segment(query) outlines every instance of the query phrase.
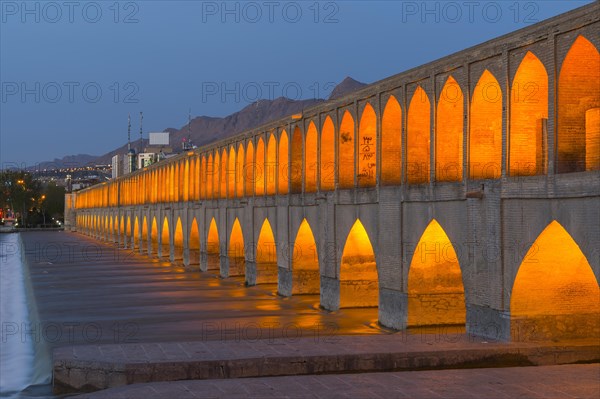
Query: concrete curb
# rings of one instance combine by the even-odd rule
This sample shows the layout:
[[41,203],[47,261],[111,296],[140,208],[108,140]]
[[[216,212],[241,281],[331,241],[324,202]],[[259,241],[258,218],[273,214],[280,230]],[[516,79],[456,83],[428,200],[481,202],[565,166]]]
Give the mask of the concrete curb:
[[[378,337],[339,337],[340,341],[335,344],[315,344],[311,339],[301,340],[293,345],[279,340],[251,343],[228,342],[224,341],[208,342],[79,346],[59,348],[54,353],[54,393],[88,392],[137,383],[168,381],[343,373],[494,367],[549,365],[600,362],[600,343],[582,342],[570,345],[517,343],[494,343],[476,342],[457,344],[421,344],[409,345],[405,342],[394,343],[392,339],[399,339],[393,335]],[[270,345],[272,350],[265,350],[264,345]]]

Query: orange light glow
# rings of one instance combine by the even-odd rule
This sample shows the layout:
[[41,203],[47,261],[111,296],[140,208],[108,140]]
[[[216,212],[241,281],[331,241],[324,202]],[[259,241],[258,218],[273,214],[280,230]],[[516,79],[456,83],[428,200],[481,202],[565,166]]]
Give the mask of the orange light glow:
[[252,196],[254,193],[254,147],[252,141],[248,141],[246,148],[246,159],[244,167],[244,178],[245,192],[245,196]]
[[401,181],[402,155],[401,143],[402,139],[402,113],[400,105],[394,96],[390,96],[383,113],[381,138],[382,142],[381,155],[381,185],[399,185]]
[[267,195],[274,195],[276,192],[277,163],[277,142],[275,134],[271,133],[269,136],[267,147],[267,160],[265,166],[266,188]]
[[365,229],[360,220],[356,220],[347,238],[342,255],[340,274],[340,307],[374,307],[378,305],[379,299],[378,277],[375,256],[368,234]]
[[479,80],[474,90],[471,103],[471,117],[469,139],[470,143],[469,158],[470,177],[474,179],[498,179],[501,175],[502,143],[502,91],[497,79],[486,69]]
[[321,135],[320,181],[320,191],[332,191],[335,186],[335,145],[334,126],[331,117],[327,116],[323,125]]
[[318,169],[317,156],[317,147],[318,133],[315,124],[311,120],[306,135],[305,150],[304,165],[305,187],[305,192],[316,192],[317,188],[317,173]]
[[133,248],[140,248],[139,235],[140,232],[139,227],[140,229],[138,217],[135,217],[134,223],[133,234],[133,241],[132,239],[133,244]]
[[302,189],[302,175],[303,153],[303,142],[302,133],[297,126],[294,130],[292,138],[291,159],[291,193],[301,193]]
[[427,94],[419,85],[413,95],[408,109],[407,126],[407,182],[411,184],[417,184],[429,182],[430,160],[430,127],[431,123],[430,119],[431,105]]
[[[149,239],[148,234],[148,225],[146,216],[144,216],[141,228],[141,234],[140,249],[144,248],[147,244]],[[110,218],[109,220],[109,225],[110,223]],[[110,226],[109,229],[110,231]]]
[[189,249],[190,265],[198,265],[200,260],[200,244],[198,223],[195,217],[192,221],[190,228],[189,243]]
[[288,193],[289,180],[289,157],[288,153],[289,149],[288,144],[288,137],[287,133],[284,129],[280,135],[278,150],[278,194],[283,195]]
[[320,289],[320,279],[319,262],[316,243],[311,229],[305,218],[300,226],[294,242],[292,261],[292,271],[293,277],[292,294],[318,294]]
[[512,291],[510,307],[512,316],[517,317],[512,337],[518,340],[574,338],[600,338],[600,291],[597,280],[589,263],[577,244],[566,230],[557,222],[553,220],[538,237],[526,254],[516,275]]
[[377,143],[377,116],[371,104],[367,103],[363,111],[360,121],[359,129],[358,156],[358,187],[371,187],[375,186],[376,182]]
[[599,135],[598,118],[594,124],[592,112],[589,126],[590,130],[586,130],[586,114],[588,110],[600,108],[600,54],[594,45],[581,34],[574,42],[566,56],[560,69],[558,88],[558,125],[557,142],[558,152],[557,169],[558,173],[565,173],[600,169],[600,151],[586,151],[587,142],[598,148]]
[[151,239],[152,251],[153,253],[157,253],[158,247],[158,231],[157,222],[156,218],[153,218],[151,228],[151,234],[150,241]]
[[234,146],[230,146],[228,164],[227,172],[228,188],[228,198],[234,198],[236,191],[236,152]]
[[434,218],[425,230],[418,243],[411,262],[408,277],[408,326],[449,325],[460,324],[464,325],[466,318],[466,312],[464,290],[459,262],[453,246],[445,232]]
[[174,259],[183,259],[183,249],[184,245],[183,240],[183,230],[181,220],[179,217],[177,221],[173,238],[174,248]]
[[264,141],[262,137],[260,137],[257,143],[256,149],[255,170],[254,176],[255,186],[255,196],[261,196],[265,195],[265,146]]
[[214,155],[213,168],[213,193],[212,198],[214,199],[218,199],[220,195],[219,196],[220,184],[220,155],[218,150],[216,150]]
[[464,102],[462,90],[454,78],[449,76],[440,94],[437,109],[436,137],[435,141],[436,149],[435,153],[436,159],[436,181],[461,181],[463,173],[463,136],[464,124],[463,120],[464,110]]
[[257,273],[256,282],[257,284],[270,283],[278,283],[277,251],[274,237],[272,229],[268,219],[265,219],[260,232],[257,246],[256,259],[256,269]]
[[218,231],[215,219],[213,218],[210,223],[208,232],[207,237],[207,248],[206,246],[208,269],[210,270],[219,269],[220,265],[220,243]]
[[355,166],[355,125],[354,120],[349,111],[345,111],[342,120],[338,136],[339,160],[337,167],[338,175],[339,188],[344,189],[354,188]]
[[520,176],[544,174],[545,170],[547,148],[544,124],[548,117],[548,77],[545,67],[533,53],[527,52],[517,71],[511,87],[511,108],[510,127],[509,172],[511,176]]
[[221,153],[220,176],[220,183],[219,198],[227,198],[228,168],[228,155],[227,150],[228,149],[224,148]]
[[163,259],[164,257],[169,258],[170,256],[170,241],[169,222],[167,217],[165,217],[163,221],[162,229],[161,234],[162,255]]
[[245,161],[245,155],[243,143],[238,144],[237,157],[237,163],[235,175],[236,189],[236,197],[240,198],[244,196],[244,183]]
[[245,274],[245,251],[243,235],[239,220],[236,218],[233,224],[230,236],[228,252],[229,264],[229,276],[237,276]]

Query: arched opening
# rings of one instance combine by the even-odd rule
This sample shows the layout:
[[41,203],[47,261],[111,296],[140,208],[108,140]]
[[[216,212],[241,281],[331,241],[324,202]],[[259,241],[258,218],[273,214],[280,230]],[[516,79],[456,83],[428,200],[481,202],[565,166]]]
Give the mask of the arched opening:
[[255,173],[254,172],[255,188],[255,196],[261,196],[265,195],[265,146],[264,141],[261,136],[258,140],[256,148]]
[[213,168],[213,199],[218,199],[220,196],[220,155],[218,150],[216,150],[214,155]]
[[398,185],[401,183],[402,153],[401,145],[402,141],[402,113],[400,105],[394,96],[390,96],[384,109],[382,118],[381,147],[381,185]]
[[267,195],[274,195],[276,192],[276,186],[277,164],[277,143],[276,138],[274,133],[271,133],[268,140],[267,149],[267,160],[265,166],[266,188]]
[[355,125],[354,120],[349,111],[345,111],[341,123],[338,137],[339,159],[339,164],[337,165],[338,175],[338,187],[341,189],[347,189],[354,188],[355,162]]
[[546,172],[547,137],[546,132],[546,123],[548,116],[548,77],[545,67],[533,53],[527,52],[516,73],[511,88],[510,136],[509,143],[509,172],[511,176],[522,176],[542,174]]
[[207,180],[208,167],[212,168],[212,158],[209,158],[207,165],[207,159],[205,155],[202,156],[200,176],[201,174],[200,195],[200,199],[208,199],[207,192],[211,194],[212,187],[211,187],[212,181]]
[[335,133],[333,121],[330,116],[327,116],[323,124],[321,134],[320,174],[320,191],[330,191],[334,190],[335,184]]
[[236,195],[239,199],[244,196],[244,187],[245,165],[245,155],[243,143],[238,144],[237,156],[236,179],[235,178],[236,186]]
[[347,238],[342,254],[340,273],[340,307],[344,308],[353,307],[378,307],[379,295],[378,276],[374,251],[367,233],[360,220],[356,220]]
[[158,227],[156,218],[153,218],[151,228],[151,234],[150,238],[152,245],[152,253],[156,254],[158,251]]
[[287,133],[284,129],[280,135],[278,149],[278,162],[279,166],[278,175],[278,194],[283,195],[288,194],[289,180],[289,156],[288,137]]
[[221,153],[220,179],[220,193],[219,198],[223,199],[227,197],[228,169],[228,157],[227,150],[228,149],[224,148]]
[[166,258],[170,258],[170,231],[169,222],[167,217],[165,217],[163,221],[161,232],[161,246],[162,250],[161,257]]
[[548,225],[531,246],[518,269],[512,291],[510,302],[512,321],[511,329],[514,340],[522,341],[531,340],[551,340],[581,338],[600,338],[600,292],[597,279],[589,263],[579,247],[570,235],[556,220]]
[[413,95],[408,109],[407,126],[407,146],[406,150],[407,154],[407,182],[410,184],[419,184],[429,182],[430,168],[430,127],[431,123],[430,118],[431,106],[427,93],[423,90],[421,86],[418,86]]
[[317,173],[318,169],[317,154],[317,147],[318,133],[315,124],[311,120],[306,134],[304,164],[305,188],[305,192],[316,192],[317,188]]
[[205,176],[206,183],[205,194],[205,198],[210,199],[214,198],[213,197],[213,185],[214,177],[215,173],[213,156],[211,152],[208,158],[206,170],[206,178]]
[[254,146],[252,141],[248,141],[246,149],[246,162],[244,171],[245,183],[245,196],[254,196],[254,175],[255,171],[254,158]]
[[113,232],[112,230],[113,237],[113,241],[117,242],[118,241],[118,237],[117,236],[119,233],[119,227],[118,220],[119,222],[118,216],[115,215],[113,220]]
[[278,278],[277,251],[274,235],[268,219],[265,219],[260,232],[257,245],[256,260],[256,273],[257,271],[256,284],[278,283]]
[[234,198],[236,193],[236,153],[234,145],[230,146],[228,162],[227,178],[228,182],[228,198]]
[[148,224],[146,216],[144,216],[141,228],[140,252],[147,249],[148,241],[149,240],[148,233]]
[[199,265],[200,261],[200,243],[198,223],[195,217],[191,222],[189,237],[189,257],[190,265]]
[[134,222],[133,235],[132,244],[132,248],[140,248],[140,244],[139,239],[140,229],[138,217],[136,215]]
[[302,193],[302,174],[303,152],[303,140],[302,133],[298,127],[295,127],[292,137],[291,160],[291,193]]
[[453,246],[445,232],[434,218],[425,230],[415,249],[410,266],[408,276],[408,326],[457,325],[464,325],[466,320],[465,294],[459,260]]
[[319,262],[316,243],[311,229],[305,218],[300,226],[294,242],[292,261],[292,294],[320,294],[320,275]]
[[236,218],[233,224],[230,236],[228,252],[229,266],[229,276],[243,276],[245,273],[245,249],[242,229],[239,220]]
[[174,250],[174,260],[182,260],[183,258],[184,241],[182,223],[180,217],[177,220],[173,238]]
[[436,135],[435,138],[436,180],[445,182],[458,181],[462,181],[463,171],[463,142],[464,120],[464,100],[462,91],[459,85],[453,77],[449,76],[440,94],[437,109]]
[[558,89],[558,123],[557,146],[558,151],[557,168],[557,173],[565,173],[600,169],[600,83],[600,54],[594,45],[581,34],[574,42],[564,60],[560,70]]
[[[128,215],[126,219],[125,232],[125,238],[126,244],[127,246],[131,245],[132,241],[132,223],[131,219]],[[95,215],[94,220],[94,231],[96,232],[97,228],[96,223],[97,225],[97,219]]]
[[472,179],[496,179],[501,177],[502,142],[502,90],[496,78],[486,69],[483,73],[474,89],[471,103],[469,143],[469,174]]
[[207,238],[207,245],[206,249],[207,255],[207,270],[220,270],[220,243],[218,231],[216,222],[214,218],[210,222]]
[[372,187],[376,185],[377,135],[377,116],[372,106],[368,102],[364,109],[360,120],[359,129],[359,141],[358,175],[358,187]]

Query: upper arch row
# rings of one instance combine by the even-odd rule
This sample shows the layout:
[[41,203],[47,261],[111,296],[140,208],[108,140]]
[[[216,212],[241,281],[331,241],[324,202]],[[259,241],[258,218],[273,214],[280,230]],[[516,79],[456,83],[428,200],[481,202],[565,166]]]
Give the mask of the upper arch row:
[[[222,141],[162,164],[157,164],[132,175],[77,193],[77,208],[251,196],[326,191],[383,185],[424,184],[434,181],[457,182],[466,179],[496,179],[502,176],[542,175],[548,173],[549,159],[555,159],[556,173],[600,170],[600,56],[596,47],[582,34],[572,44],[561,65],[555,94],[551,92],[547,70],[535,53],[529,50],[523,57],[508,88],[504,89],[490,69],[485,69],[467,93],[452,74],[448,74],[440,91],[434,96],[428,92],[426,83],[416,84],[407,91],[404,104],[393,93],[382,97],[380,112],[373,98],[362,100],[358,111],[351,106],[315,117],[307,117],[301,122],[250,137],[238,137]],[[548,121],[551,110],[555,120]]]

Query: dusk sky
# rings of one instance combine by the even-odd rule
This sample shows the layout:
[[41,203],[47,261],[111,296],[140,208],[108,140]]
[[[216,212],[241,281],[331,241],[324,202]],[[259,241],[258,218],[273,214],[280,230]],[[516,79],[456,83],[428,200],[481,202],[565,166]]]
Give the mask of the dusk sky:
[[140,110],[144,112],[144,135],[170,127],[179,128],[187,123],[188,109],[192,109],[192,116],[225,116],[260,98],[272,99],[284,95],[293,98],[327,98],[334,84],[349,76],[363,82],[370,83],[581,6],[592,1],[480,1],[472,2],[352,1],[252,2],[168,1],[27,2],[2,0],[0,32],[0,159],[3,167],[27,166],[73,154],[101,155],[125,143],[127,138],[127,114],[132,113],[133,137],[138,138]]

